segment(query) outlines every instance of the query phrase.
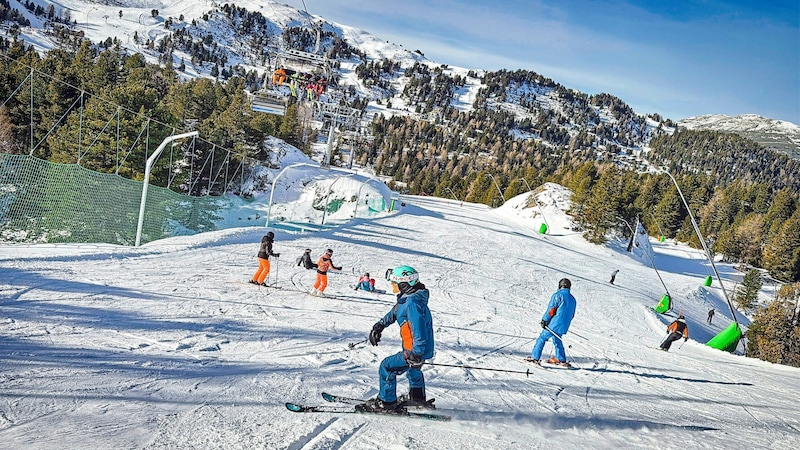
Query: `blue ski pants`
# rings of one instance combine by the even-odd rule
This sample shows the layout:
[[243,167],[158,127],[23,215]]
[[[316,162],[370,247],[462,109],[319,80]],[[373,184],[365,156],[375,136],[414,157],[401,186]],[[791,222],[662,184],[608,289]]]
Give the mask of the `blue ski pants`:
[[387,357],[381,362],[379,369],[380,385],[379,398],[385,402],[393,402],[397,400],[396,387],[396,380],[397,376],[406,373],[410,388],[420,388],[424,391],[425,387],[424,376],[421,370],[410,368],[406,362],[403,351]]
[[544,346],[548,340],[552,339],[555,350],[555,356],[560,361],[566,361],[566,356],[562,341],[547,329],[544,329],[538,337],[532,350],[531,356],[533,359],[540,360]]

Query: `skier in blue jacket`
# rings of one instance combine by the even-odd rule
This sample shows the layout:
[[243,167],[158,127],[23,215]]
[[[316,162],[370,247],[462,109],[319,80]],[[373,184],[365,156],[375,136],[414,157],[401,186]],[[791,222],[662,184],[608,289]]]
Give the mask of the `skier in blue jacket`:
[[551,358],[548,362],[570,367],[567,361],[563,344],[561,337],[567,333],[576,310],[576,300],[570,291],[572,282],[566,278],[559,280],[558,289],[551,297],[540,323],[543,329],[537,340],[527,361],[539,364],[544,345],[552,338],[555,349],[555,357]]
[[[369,411],[384,412],[391,412],[403,405],[426,405],[425,381],[421,369],[425,359],[433,357],[434,351],[434,340],[431,313],[428,307],[429,292],[419,280],[419,272],[408,266],[401,266],[386,272],[386,278],[391,283],[393,292],[397,295],[397,302],[391,310],[373,326],[369,338],[370,345],[377,346],[384,328],[396,322],[399,326],[402,340],[401,351],[384,359],[379,366],[380,391],[377,397],[366,402],[363,407]],[[409,394],[398,399],[396,392],[396,376],[406,373],[410,388]]]

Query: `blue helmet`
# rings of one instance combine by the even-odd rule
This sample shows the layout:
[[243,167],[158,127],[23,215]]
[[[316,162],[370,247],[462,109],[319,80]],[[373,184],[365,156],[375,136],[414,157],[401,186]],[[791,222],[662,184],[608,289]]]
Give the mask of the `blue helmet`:
[[386,279],[391,282],[399,285],[406,282],[409,286],[413,286],[419,282],[419,274],[415,269],[406,265],[387,270]]

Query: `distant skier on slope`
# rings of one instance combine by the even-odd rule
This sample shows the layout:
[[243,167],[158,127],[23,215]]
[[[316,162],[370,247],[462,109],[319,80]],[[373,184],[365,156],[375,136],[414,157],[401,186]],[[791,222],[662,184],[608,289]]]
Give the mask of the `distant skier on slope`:
[[672,342],[679,340],[683,335],[684,341],[688,340],[688,327],[682,314],[668,326],[667,332],[670,333],[664,341],[660,344],[660,349],[666,351],[670,349]]
[[303,255],[297,259],[297,266],[303,265],[307,269],[317,269],[317,264],[312,261],[310,254],[312,249],[306,249]]
[[270,267],[269,256],[279,257],[281,253],[273,253],[272,249],[274,237],[274,233],[270,231],[262,238],[259,250],[257,255],[259,262],[259,267],[252,278],[249,282],[253,284],[258,284],[266,287],[265,281],[270,271]]
[[715,309],[713,308],[709,310],[707,319],[707,323],[710,324],[712,323],[713,317],[715,313]]
[[539,365],[545,343],[552,338],[555,349],[555,357],[548,360],[549,363],[572,367],[567,361],[563,344],[561,337],[567,333],[576,310],[576,300],[570,291],[572,282],[566,278],[559,280],[558,289],[551,297],[546,310],[540,323],[543,329],[536,342],[529,357],[525,360]]
[[315,283],[310,293],[311,295],[318,296],[324,296],[324,291],[327,286],[327,274],[328,270],[342,270],[342,267],[338,267],[334,265],[332,260],[333,250],[331,249],[327,249],[317,262],[317,275]]
[[[428,307],[429,292],[419,280],[419,273],[410,266],[399,266],[387,273],[387,280],[391,283],[393,292],[397,295],[397,302],[391,310],[373,326],[369,339],[370,345],[377,346],[381,339],[381,334],[385,327],[397,322],[400,328],[402,343],[401,351],[384,359],[379,366],[380,391],[377,397],[367,401],[364,408],[370,411],[381,412],[391,412],[404,405],[425,405],[426,399],[424,376],[421,369],[425,359],[433,357],[434,351],[434,339],[431,312]],[[407,375],[410,389],[409,394],[398,399],[396,392],[396,377],[404,373]]]
[[609,282],[613,285],[614,284],[616,275],[619,273],[619,270],[617,269],[612,272],[611,277]]

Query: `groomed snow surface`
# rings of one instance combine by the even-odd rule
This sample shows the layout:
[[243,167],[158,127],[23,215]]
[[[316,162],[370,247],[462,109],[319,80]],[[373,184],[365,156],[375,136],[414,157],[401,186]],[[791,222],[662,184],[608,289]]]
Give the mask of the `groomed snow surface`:
[[[711,349],[703,344],[732,322],[717,280],[709,289],[701,286],[710,269],[701,253],[678,244],[651,241],[659,273],[688,320],[691,340],[676,342],[668,354],[656,349],[675,313],[661,317],[652,310],[665,291],[648,261],[629,256],[622,241],[594,247],[571,230],[558,189],[552,185],[539,196],[550,231],[545,237],[537,233],[542,218],[522,194],[499,209],[429,197],[402,197],[407,205],[397,213],[369,220],[363,218],[325,232],[293,235],[277,229],[271,279],[284,290],[247,285],[257,266],[256,255],[264,227],[237,228],[158,241],[136,248],[101,245],[2,245],[0,249],[0,437],[3,448],[324,449],[749,448],[800,449],[800,370]],[[366,398],[377,395],[379,361],[400,349],[398,326],[388,327],[378,348],[361,343],[374,323],[392,307],[394,297],[352,290],[358,274],[368,270],[382,288],[385,269],[403,264],[415,267],[430,290],[438,363],[526,372],[518,373],[434,366],[425,367],[428,397],[435,397],[439,412],[453,416],[452,422],[352,414],[292,413],[283,402],[322,404],[321,391]],[[522,360],[531,350],[547,302],[561,277],[570,277],[579,306],[570,333],[564,336],[568,358],[579,370],[534,367]],[[316,274],[294,264],[305,248],[312,248],[315,259],[328,247],[344,270],[330,275],[326,299],[307,295]],[[729,293],[742,275],[719,263]],[[716,307],[713,325],[706,325],[706,313]],[[608,282],[613,269],[620,269],[614,286]],[[406,378],[400,378],[399,393],[407,390]],[[553,354],[549,342],[544,356]]]

